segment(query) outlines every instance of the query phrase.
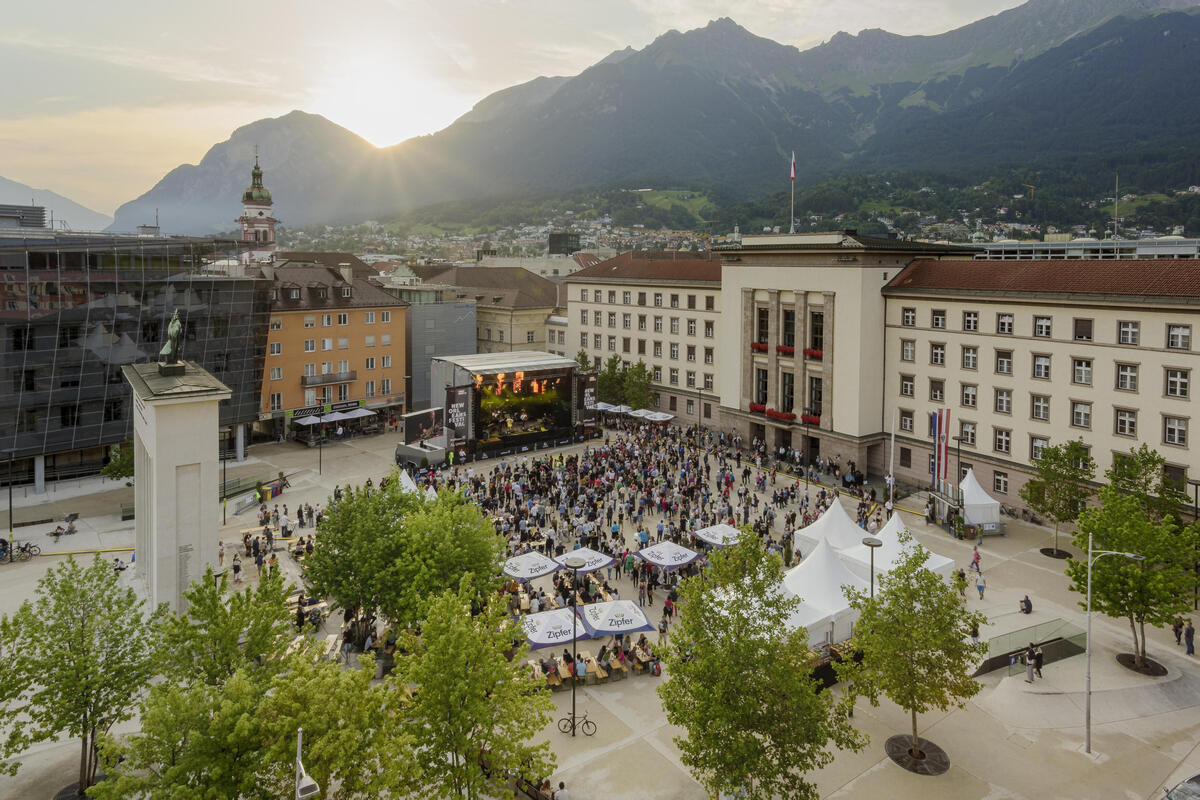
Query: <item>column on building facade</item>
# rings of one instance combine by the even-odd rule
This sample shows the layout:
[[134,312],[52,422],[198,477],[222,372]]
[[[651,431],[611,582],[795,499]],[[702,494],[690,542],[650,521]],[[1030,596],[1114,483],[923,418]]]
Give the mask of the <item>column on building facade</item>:
[[245,425],[241,424],[234,424],[235,436],[236,460],[240,462],[245,459]]
[[779,365],[776,345],[780,337],[781,330],[779,317],[780,313],[779,290],[768,290],[768,346],[767,353],[768,363],[767,368],[768,380],[766,404],[767,408],[777,408],[777,400],[780,382],[778,376]]
[[38,455],[34,456],[34,489],[36,494],[41,494],[45,492],[45,455]]
[[753,384],[753,368],[752,352],[749,347],[750,342],[755,340],[755,327],[757,321],[754,312],[754,290],[750,288],[743,288],[741,301],[742,305],[741,317],[743,321],[742,328],[742,336],[738,346],[742,367],[741,389],[738,408],[744,412],[752,398]]
[[833,406],[834,352],[834,336],[835,292],[824,291],[822,359],[822,405],[820,410],[821,420],[821,427],[826,430],[833,430],[832,410]]

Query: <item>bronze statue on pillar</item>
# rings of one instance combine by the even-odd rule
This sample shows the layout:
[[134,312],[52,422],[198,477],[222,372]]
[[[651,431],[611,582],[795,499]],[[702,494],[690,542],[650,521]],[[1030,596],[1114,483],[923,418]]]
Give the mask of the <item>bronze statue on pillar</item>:
[[182,325],[179,319],[178,309],[176,309],[167,330],[167,340],[160,351],[159,374],[164,376],[183,375],[185,371],[185,365],[180,362],[180,342],[182,330]]

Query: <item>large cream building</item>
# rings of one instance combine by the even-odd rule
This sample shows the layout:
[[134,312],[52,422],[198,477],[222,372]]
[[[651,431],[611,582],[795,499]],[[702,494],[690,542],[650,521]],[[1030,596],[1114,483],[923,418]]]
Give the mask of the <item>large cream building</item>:
[[886,331],[883,350],[884,421],[897,417],[896,476],[919,485],[929,484],[932,447],[930,412],[939,407],[951,410],[951,473],[973,466],[978,480],[1000,500],[1018,506],[1018,491],[1042,447],[1080,437],[1089,447],[1100,477],[1117,456],[1145,443],[1165,456],[1169,472],[1180,480],[1200,475],[1200,462],[1189,434],[1192,403],[1191,374],[1200,364],[1193,338],[1200,298],[1200,260],[1095,261],[917,261],[889,280],[882,293],[886,299]]
[[568,292],[567,327],[568,352],[585,351],[597,367],[616,353],[627,366],[642,360],[651,371],[659,409],[676,415],[678,424],[700,424],[714,428],[718,420],[718,355],[722,305],[721,292],[722,262],[717,258],[699,258],[686,254],[629,252],[577,271],[564,280]]

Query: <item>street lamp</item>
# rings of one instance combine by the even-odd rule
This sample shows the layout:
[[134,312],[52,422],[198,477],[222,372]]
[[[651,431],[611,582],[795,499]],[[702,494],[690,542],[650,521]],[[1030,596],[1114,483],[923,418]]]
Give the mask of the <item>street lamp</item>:
[[302,736],[302,728],[298,728],[297,735],[297,742],[295,788],[295,800],[303,800],[313,797],[320,793],[319,784],[307,774],[301,760]]
[[[578,621],[577,608],[579,588],[578,581],[578,570],[586,565],[586,561],[578,556],[573,556],[566,559],[564,565],[573,573],[571,601],[573,629],[572,648],[572,670],[574,670],[574,665],[577,661],[577,629]],[[572,683],[571,737],[576,737],[576,692],[578,680],[578,676],[574,676]]]
[[874,555],[875,549],[881,547],[883,544],[882,540],[877,537],[871,536],[867,536],[862,538],[862,544],[868,547],[870,551],[870,597],[873,601],[874,595]]
[[14,539],[13,510],[13,492],[12,473],[14,454],[14,450],[9,449],[8,454],[8,532],[9,545],[8,549],[9,563],[13,562]]
[[1091,531],[1088,540],[1087,587],[1087,612],[1085,700],[1085,752],[1091,754],[1091,627],[1092,567],[1094,562],[1107,555],[1118,555],[1137,561],[1144,561],[1144,556],[1132,553],[1120,551],[1094,551]]
[[[1194,495],[1193,516],[1194,524],[1200,524],[1200,479],[1188,479],[1188,483],[1195,491]],[[1200,561],[1194,554],[1194,610],[1200,610]]]
[[805,434],[804,434],[802,466],[805,478],[805,496],[807,500],[809,493],[809,464],[812,462],[810,448],[811,443],[809,433],[810,418],[812,415],[812,407],[806,406],[802,410],[802,416]]

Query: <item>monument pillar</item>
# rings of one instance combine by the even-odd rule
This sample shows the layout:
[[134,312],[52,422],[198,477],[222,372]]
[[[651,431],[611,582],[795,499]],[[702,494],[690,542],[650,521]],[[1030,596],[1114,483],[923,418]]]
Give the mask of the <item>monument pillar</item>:
[[180,594],[201,577],[219,524],[218,490],[219,472],[219,401],[232,397],[230,389],[202,368],[186,360],[168,364],[146,363],[123,366],[124,376],[133,389],[136,576],[145,583],[152,607],[164,602],[174,611],[184,610]]

